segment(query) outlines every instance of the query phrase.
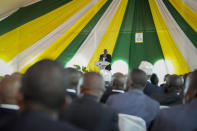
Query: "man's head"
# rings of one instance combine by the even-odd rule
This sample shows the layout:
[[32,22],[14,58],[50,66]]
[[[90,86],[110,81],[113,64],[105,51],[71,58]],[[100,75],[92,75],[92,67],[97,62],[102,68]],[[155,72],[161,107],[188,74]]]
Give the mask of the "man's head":
[[143,90],[145,88],[147,81],[147,77],[145,72],[139,69],[134,69],[128,74],[127,85],[127,90],[132,89],[136,89]]
[[113,86],[112,85],[113,89],[122,90],[126,90],[124,88],[125,80],[126,80],[125,76],[121,73],[116,73],[112,76],[112,80]]
[[158,85],[159,81],[159,80],[156,74],[152,74],[150,78],[151,83],[154,85]]
[[74,89],[77,90],[77,88],[80,78],[82,78],[83,74],[80,72],[73,68],[66,68],[64,71],[66,76],[68,77],[65,79],[70,79],[69,86],[68,88],[70,89]]
[[85,74],[84,73],[83,81],[81,87],[81,94],[92,95],[98,97],[100,99],[103,94],[105,90],[105,85],[104,81],[102,77],[99,73],[94,72],[90,72]]
[[181,90],[183,85],[183,82],[181,77],[177,75],[172,75],[168,76],[168,77],[166,85],[168,86],[165,86],[165,90],[168,92],[173,92]]
[[22,79],[22,88],[21,92],[25,108],[35,109],[34,108],[34,107],[39,108],[41,108],[53,111],[57,111],[64,105],[65,99],[65,90],[67,86],[68,81],[64,79],[64,72],[63,74],[64,69],[62,65],[54,61],[50,60],[43,60],[38,62],[28,69],[26,73],[24,75]]
[[104,54],[107,54],[107,49],[104,49]]
[[22,75],[20,74],[16,74],[3,78],[1,82],[0,83],[0,89],[1,103],[4,104],[15,104],[16,106],[17,102],[17,96],[18,92],[21,87],[21,81]]
[[184,90],[184,101],[187,103],[189,103],[192,99],[197,98],[197,70],[195,70],[195,71],[191,73],[187,76]]

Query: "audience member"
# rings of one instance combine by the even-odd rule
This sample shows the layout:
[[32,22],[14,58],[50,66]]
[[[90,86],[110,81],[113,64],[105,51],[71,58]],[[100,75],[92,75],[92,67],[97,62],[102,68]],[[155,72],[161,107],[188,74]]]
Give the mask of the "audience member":
[[156,74],[153,73],[150,78],[151,84],[156,85],[154,86],[158,86],[159,80]]
[[146,84],[146,85],[144,89],[145,90],[143,90],[146,95],[151,96],[153,94],[159,94],[157,93],[163,94],[164,93],[164,89],[158,86],[151,84],[148,80]]
[[18,91],[21,87],[21,79],[22,75],[20,74],[16,74],[14,75],[13,75],[3,78],[1,82],[0,83],[0,94],[1,98],[0,113],[0,126],[1,128],[4,124],[15,116],[17,115],[17,110],[20,108],[17,105],[17,99],[16,101]]
[[30,67],[27,71],[22,78],[22,87],[18,95],[17,99],[20,106],[20,111],[18,115],[8,122],[3,125],[0,130],[5,131],[59,131],[63,131],[67,130],[71,131],[78,130],[66,123],[62,123],[58,122],[58,113],[63,106],[65,101],[65,90],[67,86],[67,82],[64,78],[63,71],[63,66],[54,61],[48,60],[43,60]]
[[81,128],[85,129],[89,131],[115,131],[119,130],[118,127],[118,115],[111,109],[105,105],[99,103],[99,101],[105,90],[104,81],[101,75],[97,73],[93,72],[89,72],[84,75],[83,81],[81,87],[81,93],[84,95],[80,98],[78,98],[74,100],[61,116],[61,120],[64,120],[69,122]]
[[183,84],[182,78],[176,75],[170,75],[168,79],[165,86],[164,85],[165,93],[161,94],[152,94],[151,97],[156,100],[162,105],[169,106],[180,104],[182,104],[182,97],[181,92]]
[[124,90],[125,76],[121,73],[115,73],[112,77],[112,87],[108,88],[107,89],[103,95],[101,99],[101,102],[104,103],[106,102],[109,96],[113,94],[124,93],[125,88]]
[[129,73],[127,81],[127,92],[123,94],[117,94],[110,96],[106,103],[108,105],[115,110],[120,113],[131,115],[140,117],[146,121],[147,127],[148,129],[151,124],[156,118],[159,110],[159,103],[145,95],[143,92],[143,90],[147,82],[147,78],[146,74],[142,70],[136,69],[135,69]]
[[77,69],[71,68],[67,68],[64,70],[65,76],[66,78],[64,79],[69,79],[69,85],[67,89],[66,90],[66,91],[68,95],[67,94],[67,98],[66,101],[67,99],[67,104],[71,103],[74,99],[76,99],[78,94],[77,94],[79,91],[79,89],[77,89],[79,82],[80,78],[81,79],[83,75],[80,71],[75,70]]
[[175,106],[168,109],[161,110],[155,123],[152,129],[152,131],[195,131],[197,130],[197,126],[196,122],[197,118],[197,78],[197,70],[196,70],[193,72],[187,77],[184,91],[184,99],[186,104]]

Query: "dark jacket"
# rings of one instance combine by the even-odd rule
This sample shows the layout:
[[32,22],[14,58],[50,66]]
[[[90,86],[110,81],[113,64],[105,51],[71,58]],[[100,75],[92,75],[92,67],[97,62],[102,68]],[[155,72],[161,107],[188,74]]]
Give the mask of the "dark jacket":
[[46,113],[38,111],[28,110],[21,113],[17,113],[19,114],[17,116],[12,118],[12,119],[2,126],[0,127],[0,131],[79,131],[78,129],[74,127],[69,124],[65,123],[61,123],[57,121],[56,121],[49,117]]
[[197,131],[197,99],[195,99],[188,104],[180,105],[172,107],[168,109],[165,109],[161,110],[155,123],[151,131]]
[[[105,62],[106,61],[110,63],[111,63],[112,59],[111,60],[111,55],[109,54],[107,54],[106,58]],[[107,65],[105,69],[110,71],[111,69],[111,65],[109,63],[108,67]],[[102,54],[101,56],[100,54],[100,59],[98,60],[103,61],[104,54]]]
[[151,96],[153,94],[160,94],[158,93],[163,94],[164,93],[164,89],[158,86],[154,85],[149,82],[148,81],[145,87],[144,92],[144,93],[149,96]]
[[108,105],[112,108],[116,110],[117,112],[130,115],[136,116],[140,117],[145,120],[147,127],[148,128],[149,128],[151,124],[156,118],[159,111],[159,103],[147,96],[142,92],[144,91],[136,90],[129,90],[129,91],[123,94],[118,94],[110,96],[106,103]]
[[75,99],[71,104],[60,117],[60,120],[67,121],[76,126],[89,131],[118,131],[118,117],[117,113],[105,105],[99,103],[95,96],[86,95],[81,98]]

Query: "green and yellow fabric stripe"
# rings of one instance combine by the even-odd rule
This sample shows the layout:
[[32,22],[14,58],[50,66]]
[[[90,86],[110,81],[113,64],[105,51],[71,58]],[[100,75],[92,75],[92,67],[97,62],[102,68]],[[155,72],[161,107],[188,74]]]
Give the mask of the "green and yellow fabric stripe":
[[126,62],[128,65],[129,63],[129,55],[130,47],[131,35],[133,28],[133,21],[135,5],[136,0],[129,0],[127,6],[127,7],[122,24],[120,30],[115,46],[112,56],[112,63],[113,63],[118,60],[122,60]]
[[186,62],[176,45],[176,44],[173,39],[170,33],[162,16],[157,5],[156,1],[154,0],[149,0],[149,2],[151,9],[154,21],[159,38],[162,49],[165,59],[170,61],[173,65],[175,69],[175,73],[178,74],[183,74],[189,72],[190,70]]
[[77,36],[68,46],[61,54],[57,59],[59,61],[65,65],[68,63],[77,51],[78,49],[82,44],[90,33],[95,26],[106,10],[109,6],[111,4],[112,0],[108,0],[105,4],[99,11],[85,27]]
[[181,0],[169,0],[170,2],[179,13],[187,22],[193,29],[193,31],[194,29],[196,33],[197,31],[197,14],[191,9]]
[[91,69],[95,71],[99,71],[99,70],[94,64],[94,62],[99,60],[100,54],[102,54],[104,49],[107,49],[109,54],[112,54],[119,32],[124,15],[125,11],[127,6],[128,0],[121,0],[121,2],[111,22],[106,31],[97,48],[90,61],[88,65]]
[[[151,12],[149,4],[150,3],[146,0],[136,0],[135,5],[133,22],[133,26],[132,28],[133,30],[131,34],[130,49],[129,65],[130,69],[137,68],[138,68],[141,62],[143,61],[147,61],[153,64],[153,65],[159,60],[164,59],[159,40],[157,35],[156,30]],[[143,43],[135,43],[135,33],[139,33],[137,32],[142,32],[143,34]]]
[[21,26],[31,21],[56,9],[66,4],[72,0],[43,0],[36,3],[26,7],[24,7],[19,10],[7,18],[2,21],[0,21],[0,36],[4,34]]
[[2,59],[7,62],[10,60],[19,53],[33,44],[45,36],[71,17],[91,1],[92,0],[73,0],[67,4],[56,9],[40,17],[21,26],[1,36],[0,37],[0,59]]
[[40,60],[47,58],[55,60],[62,52],[71,42],[80,32],[88,23],[100,9],[106,2],[108,0],[98,0],[98,1],[83,17],[76,23],[64,34],[55,42],[49,47],[30,63],[26,66],[19,72],[25,72],[31,65]]
[[176,21],[179,26],[180,26],[182,30],[187,36],[197,49],[197,34],[192,28],[185,20],[177,11],[171,4],[168,0],[163,0],[164,3],[170,12],[173,17]]

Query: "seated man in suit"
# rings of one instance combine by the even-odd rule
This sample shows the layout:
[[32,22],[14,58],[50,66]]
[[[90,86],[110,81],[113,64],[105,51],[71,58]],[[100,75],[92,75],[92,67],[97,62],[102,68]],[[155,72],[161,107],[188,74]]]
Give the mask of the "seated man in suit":
[[118,131],[118,115],[111,109],[105,105],[99,103],[99,101],[105,90],[104,83],[104,81],[101,75],[97,73],[93,72],[89,72],[84,75],[83,81],[81,87],[81,91],[82,97],[74,100],[70,105],[59,118],[63,121],[67,121],[73,124],[74,125],[86,130],[91,131]]
[[[109,54],[107,54],[107,49],[104,49],[104,54],[100,55],[100,59],[98,60],[102,61],[106,61],[110,63],[111,63],[112,59],[111,61],[111,55]],[[109,63],[108,67],[107,65],[105,69],[110,71],[111,69],[111,65]]]
[[159,94],[160,93],[156,94],[152,94],[151,97],[159,102],[161,105],[170,106],[181,104],[182,104],[182,93],[181,95],[182,89],[181,91],[183,84],[182,78],[176,75],[171,75],[168,80],[165,86],[164,85],[165,93]]
[[73,131],[78,130],[66,123],[62,123],[58,122],[58,113],[64,105],[65,99],[65,90],[67,86],[67,82],[68,81],[64,80],[63,73],[64,67],[58,63],[50,60],[42,60],[29,68],[22,78],[22,87],[19,92],[17,100],[20,106],[20,111],[18,115],[8,122],[3,125],[0,129],[2,131],[67,131],[65,130]]
[[126,78],[125,77],[122,73],[115,73],[112,77],[112,87],[109,87],[105,92],[101,99],[101,102],[104,103],[106,102],[109,96],[115,94],[124,93],[125,88],[124,86]]
[[131,115],[140,117],[146,121],[146,122],[147,127],[148,129],[151,124],[156,118],[159,111],[159,103],[147,96],[143,93],[143,90],[145,86],[147,81],[147,77],[145,73],[141,70],[137,69],[133,69],[128,75],[127,84],[127,89],[128,91],[123,94],[117,94],[110,96],[106,103],[108,105],[115,110],[120,113]]
[[186,104],[175,106],[168,109],[161,110],[155,123],[152,129],[150,130],[155,131],[196,131],[197,129],[197,123],[196,125],[197,117],[197,70],[196,70],[190,74],[186,79],[186,81],[184,93],[184,100]]
[[66,78],[64,79],[69,79],[70,81],[70,83],[67,89],[66,90],[67,95],[68,93],[67,98],[67,104],[68,106],[70,102],[71,103],[74,99],[76,99],[78,94],[77,93],[79,92],[77,88],[79,81],[82,77],[83,76],[82,72],[75,70],[77,69],[71,68],[66,68],[64,71],[66,76],[65,76]]
[[22,75],[20,74],[13,74],[13,75],[3,78],[1,82],[0,83],[0,94],[1,98],[0,111],[0,127],[5,123],[11,119],[15,116],[17,115],[17,111],[19,108],[19,106],[17,104],[17,94],[19,90],[21,87],[21,79]]

